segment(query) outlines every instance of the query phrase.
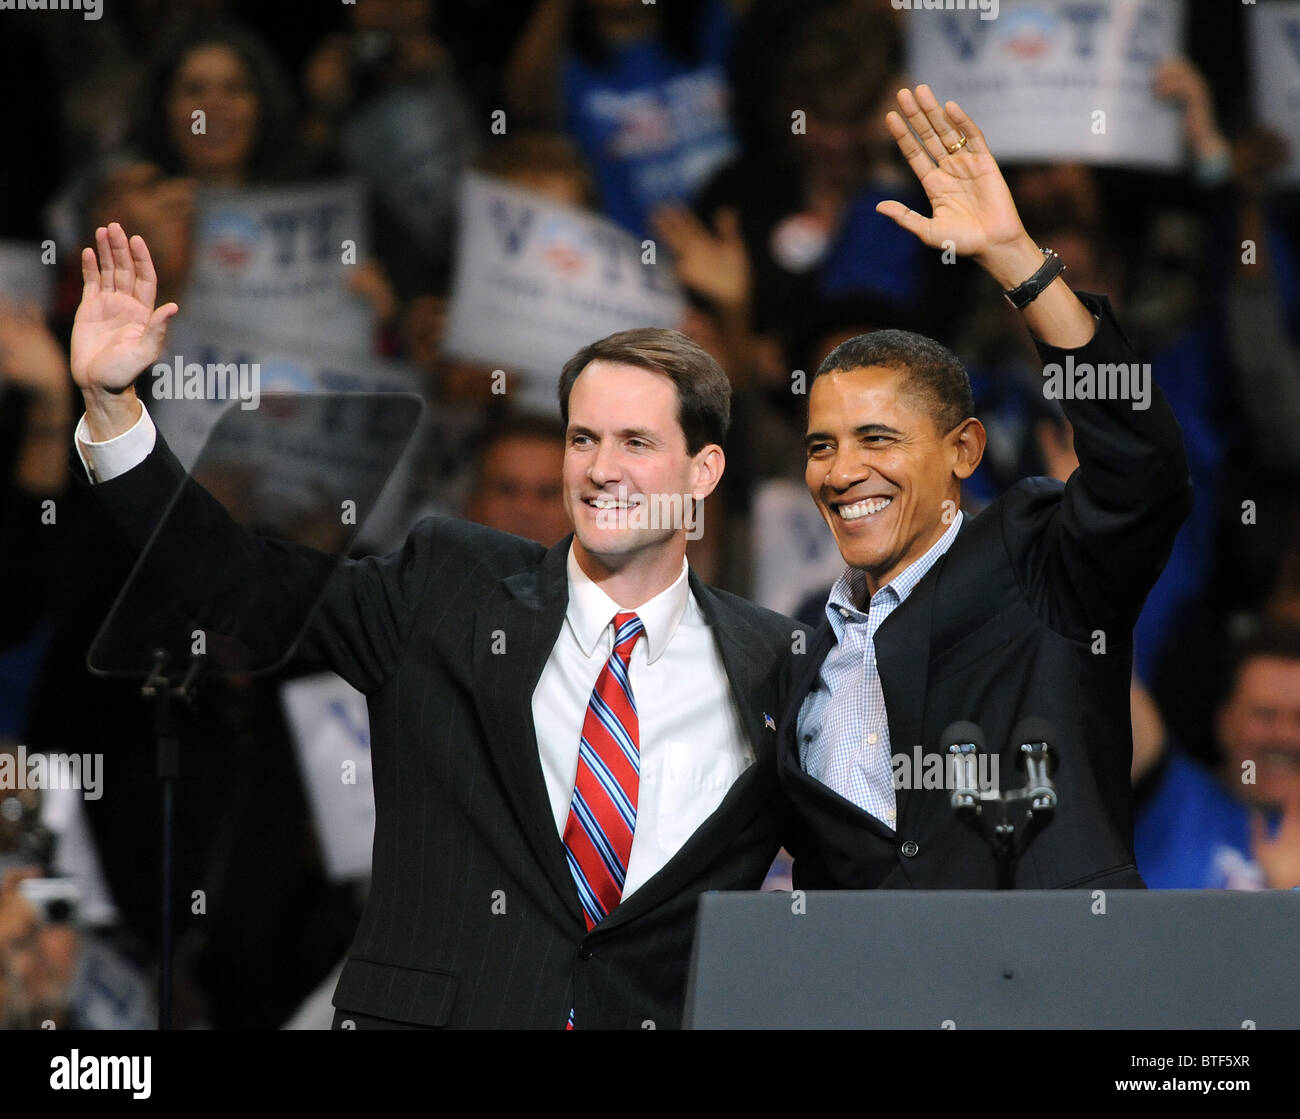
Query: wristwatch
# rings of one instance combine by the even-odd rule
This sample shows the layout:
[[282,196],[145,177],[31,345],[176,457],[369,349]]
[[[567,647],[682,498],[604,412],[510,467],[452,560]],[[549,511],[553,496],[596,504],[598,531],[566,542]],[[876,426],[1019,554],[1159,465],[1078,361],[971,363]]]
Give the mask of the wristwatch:
[[1055,251],[1049,248],[1043,248],[1044,262],[1028,279],[1013,289],[1004,291],[1004,295],[1017,310],[1021,310],[1037,297],[1053,280],[1065,270],[1065,263]]

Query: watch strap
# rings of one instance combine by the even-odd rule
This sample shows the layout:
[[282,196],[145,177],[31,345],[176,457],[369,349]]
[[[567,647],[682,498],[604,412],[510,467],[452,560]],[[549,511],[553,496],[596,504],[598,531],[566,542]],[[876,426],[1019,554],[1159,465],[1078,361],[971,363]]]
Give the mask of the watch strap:
[[1017,310],[1022,309],[1035,299],[1051,282],[1065,270],[1065,263],[1055,251],[1045,247],[1042,251],[1045,259],[1042,265],[1026,280],[1015,288],[1003,292],[1006,297]]

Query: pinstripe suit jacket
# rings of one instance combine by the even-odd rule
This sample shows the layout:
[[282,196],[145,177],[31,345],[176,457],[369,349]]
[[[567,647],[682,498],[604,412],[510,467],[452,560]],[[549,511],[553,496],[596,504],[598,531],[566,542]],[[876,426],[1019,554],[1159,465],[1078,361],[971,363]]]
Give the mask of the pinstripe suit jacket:
[[[386,557],[348,560],[246,532],[200,486],[189,481],[149,552],[149,576],[161,600],[189,602],[202,625],[239,637],[270,661],[290,644],[314,602],[319,604],[297,647],[296,658],[327,665],[368,696],[376,813],[370,896],[334,997],[336,1027],[349,1020],[358,1027],[562,1027],[572,1005],[579,1027],[679,1026],[697,895],[705,890],[758,888],[779,845],[786,819],[775,771],[777,677],[798,624],[689,577],[691,589],[711,629],[757,759],[671,861],[588,934],[546,793],[531,713],[531,696],[566,616],[568,539],[549,550],[520,538],[454,519],[426,518],[416,525],[402,548]],[[94,494],[135,547],[144,548],[184,472],[161,436],[149,458],[127,473],[94,487]]]

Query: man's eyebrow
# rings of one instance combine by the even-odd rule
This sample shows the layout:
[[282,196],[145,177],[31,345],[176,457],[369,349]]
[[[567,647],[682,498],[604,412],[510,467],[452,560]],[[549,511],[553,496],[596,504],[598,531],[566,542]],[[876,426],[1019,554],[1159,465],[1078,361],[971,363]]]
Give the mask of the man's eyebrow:
[[[902,435],[900,431],[882,423],[867,423],[854,428],[852,434],[859,437],[869,435],[881,434],[892,435]],[[832,435],[826,432],[810,432],[805,437],[804,443],[806,447],[818,442],[834,439]]]
[[[646,428],[633,427],[622,429],[613,433],[614,437],[622,439],[638,438],[657,443],[663,442],[662,437],[657,432]],[[580,434],[594,436],[598,433],[580,424],[571,424],[567,433],[569,437]]]

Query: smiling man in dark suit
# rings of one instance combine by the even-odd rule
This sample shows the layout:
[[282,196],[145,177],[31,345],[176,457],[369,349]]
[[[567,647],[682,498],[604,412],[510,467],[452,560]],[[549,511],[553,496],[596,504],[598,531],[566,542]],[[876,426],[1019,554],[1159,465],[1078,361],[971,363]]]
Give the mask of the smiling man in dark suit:
[[892,200],[877,208],[928,246],[975,258],[1021,311],[1043,360],[1046,392],[1060,392],[1080,465],[1066,484],[1040,478],[1022,480],[974,519],[960,511],[961,482],[977,468],[986,442],[964,369],[952,353],[931,339],[901,331],[881,331],[848,340],[824,359],[809,390],[806,482],[847,563],[805,656],[792,656],[779,741],[779,776],[815,838],[796,854],[797,887],[993,888],[998,864],[983,840],[955,818],[948,789],[927,787],[894,759],[942,752],[944,729],[958,719],[979,723],[1006,787],[1015,771],[1014,727],[1025,715],[1045,718],[1055,731],[1060,801],[1055,818],[1018,863],[1016,887],[1143,886],[1132,853],[1130,682],[1133,625],[1191,503],[1182,439],[1170,408],[1135,357],[1104,296],[1076,295],[1064,282],[1060,260],[1031,241],[982,133],[953,101],[942,107],[927,86],[901,91],[886,123],[932,204],[929,219]]
[[[757,888],[781,843],[775,760],[776,682],[796,625],[698,581],[684,557],[691,517],[722,476],[730,391],[725,374],[704,351],[674,330],[644,329],[614,335],[584,348],[563,369],[559,390],[566,429],[562,493],[575,534],[549,550],[526,539],[456,520],[427,517],[389,557],[345,560],[331,578],[334,557],[247,533],[197,484],[188,484],[151,555],[158,585],[180,595],[189,587],[220,588],[204,606],[213,616],[257,618],[257,632],[242,635],[269,650],[287,647],[322,586],[329,584],[296,652],[334,669],[369,698],[376,811],[372,880],[365,912],[334,997],[336,1027],[667,1027],[679,1025],[697,896],[707,890]],[[157,357],[174,303],[155,309],[155,274],[144,242],[113,223],[82,256],[85,288],[72,339],[72,370],[87,407],[76,441],[96,496],[130,540],[143,547],[183,472],[136,397],[132,383]]]

